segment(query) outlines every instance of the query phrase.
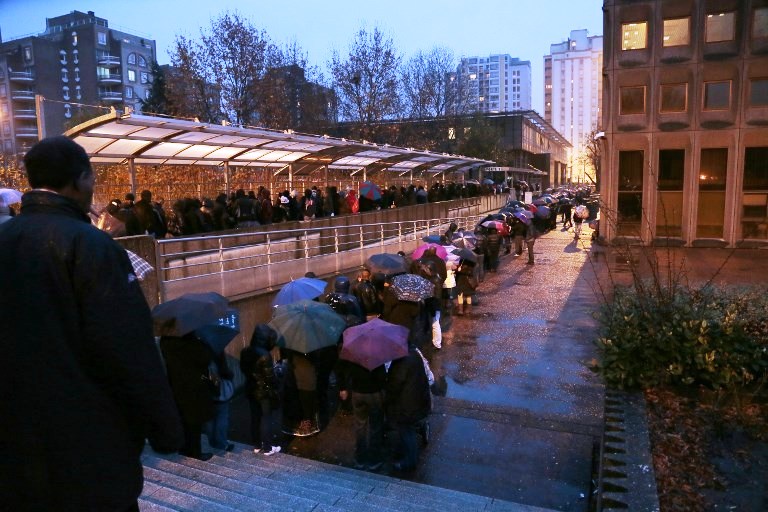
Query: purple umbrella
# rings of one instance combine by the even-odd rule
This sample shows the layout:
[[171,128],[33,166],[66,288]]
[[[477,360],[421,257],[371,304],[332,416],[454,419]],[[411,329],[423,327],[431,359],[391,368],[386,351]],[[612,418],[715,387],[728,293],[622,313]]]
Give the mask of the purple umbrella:
[[524,212],[520,211],[513,213],[513,216],[526,224],[530,224],[530,219]]
[[404,357],[408,355],[408,337],[409,331],[406,327],[394,324],[376,318],[365,323],[347,328],[343,334],[343,344],[339,358],[359,365],[367,369],[372,370],[390,361]]

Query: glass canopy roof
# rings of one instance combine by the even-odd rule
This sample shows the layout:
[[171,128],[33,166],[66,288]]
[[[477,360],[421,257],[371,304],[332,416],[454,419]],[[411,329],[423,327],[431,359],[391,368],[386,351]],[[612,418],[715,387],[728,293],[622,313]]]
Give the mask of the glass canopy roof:
[[109,113],[81,124],[64,133],[85,148],[93,163],[128,164],[131,160],[135,164],[164,165],[192,165],[221,166],[227,163],[234,166],[271,167],[295,164],[300,173],[309,173],[320,168],[357,170],[365,168],[366,172],[387,171],[407,172],[414,170],[441,173],[464,172],[480,166],[493,165],[491,161],[455,155],[444,154],[330,137],[259,128],[214,125],[173,118],[133,114]]

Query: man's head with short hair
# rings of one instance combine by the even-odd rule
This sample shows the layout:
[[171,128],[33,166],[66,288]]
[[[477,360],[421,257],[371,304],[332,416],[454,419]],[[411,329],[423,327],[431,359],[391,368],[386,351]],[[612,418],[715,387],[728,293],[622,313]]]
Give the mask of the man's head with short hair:
[[146,190],[141,191],[140,196],[142,201],[151,201],[152,197],[152,195],[151,191],[144,189]]
[[24,163],[29,183],[32,188],[43,188],[55,191],[78,202],[85,212],[89,211],[92,199],[94,178],[92,168],[86,151],[79,145],[65,136],[57,136],[44,139],[35,144],[24,156]]

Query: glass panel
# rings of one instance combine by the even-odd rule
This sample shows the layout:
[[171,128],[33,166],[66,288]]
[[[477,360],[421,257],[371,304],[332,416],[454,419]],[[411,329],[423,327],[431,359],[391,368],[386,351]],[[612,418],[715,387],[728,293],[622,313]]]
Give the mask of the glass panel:
[[685,150],[659,150],[658,181],[658,193],[656,213],[656,235],[662,237],[682,237],[682,215],[684,171]]
[[622,50],[643,49],[647,46],[647,22],[640,22],[638,23],[632,23],[622,24]]
[[696,238],[723,238],[725,203],[725,185],[726,181],[728,152],[727,148],[702,149],[699,171],[699,184],[698,207]]
[[661,86],[661,101],[660,112],[684,112],[687,108],[687,84],[668,84]]
[[689,28],[690,18],[686,17],[687,18],[669,19],[665,19],[663,23],[663,28],[664,32],[663,37],[663,46],[667,47],[685,45],[689,45]]
[[744,180],[742,200],[742,214],[741,225],[742,233],[741,237],[747,239],[768,239],[768,147],[745,148],[744,169]]
[[706,42],[714,42],[729,41],[734,39],[735,27],[735,12],[708,14],[706,20]]
[[751,80],[750,97],[750,106],[764,106],[768,105],[768,79]]
[[753,38],[764,38],[768,37],[768,7],[761,7],[754,10],[753,24],[753,28],[752,33]]
[[728,110],[730,103],[730,81],[726,81],[722,82],[705,82],[704,99],[704,110]]
[[617,211],[618,215],[617,230],[617,235],[624,236],[639,236],[642,211],[643,167],[643,161],[644,155],[643,151],[619,151],[619,182]]
[[621,115],[636,114],[641,114],[645,112],[645,87],[622,87],[620,90],[621,97],[620,112]]

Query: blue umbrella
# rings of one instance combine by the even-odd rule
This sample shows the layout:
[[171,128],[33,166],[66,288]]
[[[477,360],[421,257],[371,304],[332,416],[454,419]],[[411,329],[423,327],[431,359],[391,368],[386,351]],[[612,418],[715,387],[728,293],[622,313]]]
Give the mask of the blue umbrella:
[[303,277],[288,283],[278,292],[273,300],[273,306],[279,306],[289,304],[306,299],[310,300],[319,297],[324,291],[327,285],[325,281],[318,279]]
[[492,185],[496,183],[491,179],[487,178],[486,178],[482,180],[482,184],[487,185]]
[[550,217],[551,212],[548,206],[539,206],[536,211],[534,215],[539,218],[546,219]]
[[364,181],[361,185],[359,189],[359,196],[364,197],[371,200],[378,200],[382,198],[381,191],[379,186],[369,181]]
[[429,235],[422,238],[423,241],[429,243],[441,244],[441,235]]
[[513,216],[526,224],[530,224],[530,218],[521,211],[519,211],[514,213],[513,212]]

